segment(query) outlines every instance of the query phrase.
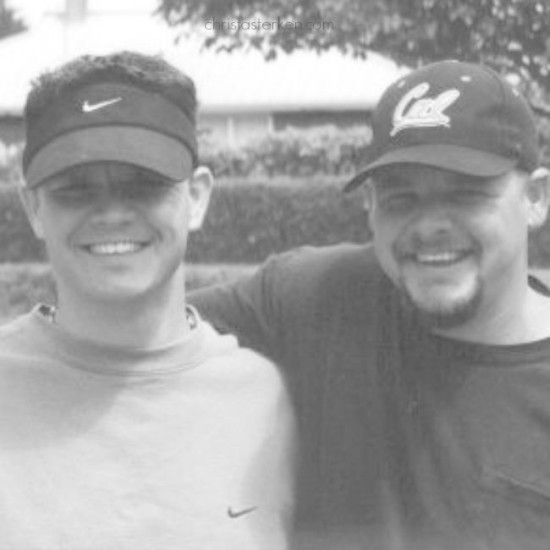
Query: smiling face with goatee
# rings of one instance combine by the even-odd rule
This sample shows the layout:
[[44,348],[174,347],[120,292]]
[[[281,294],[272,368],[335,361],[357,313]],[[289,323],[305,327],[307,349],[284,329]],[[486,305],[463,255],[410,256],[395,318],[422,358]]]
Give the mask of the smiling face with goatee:
[[427,166],[407,164],[389,167],[376,172],[368,189],[371,224],[377,256],[384,271],[402,292],[406,301],[413,305],[423,319],[432,327],[444,331],[467,325],[480,318],[494,318],[501,311],[509,311],[514,308],[508,306],[520,301],[519,294],[525,291],[527,276],[527,237],[531,202],[526,174],[514,171],[494,178],[480,178]]

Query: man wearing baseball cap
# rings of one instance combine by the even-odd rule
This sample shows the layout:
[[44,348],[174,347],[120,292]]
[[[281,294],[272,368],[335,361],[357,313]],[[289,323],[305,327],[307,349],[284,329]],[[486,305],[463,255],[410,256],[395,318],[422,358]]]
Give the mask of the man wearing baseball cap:
[[302,451],[298,477],[297,548],[401,550],[527,550],[549,548],[550,529],[550,292],[527,272],[527,234],[545,221],[548,203],[547,172],[539,166],[539,148],[533,115],[523,97],[488,67],[451,61],[427,65],[398,80],[384,94],[373,114],[373,140],[364,168],[347,186],[348,191],[362,186],[374,237],[372,244],[299,249],[270,259],[253,277],[228,287],[204,291],[190,298],[209,319],[238,333],[246,344],[257,347],[285,366],[296,399]]
[[189,233],[201,227],[212,185],[211,173],[197,162],[195,87],[190,78],[159,58],[124,51],[110,56],[83,56],[37,79],[25,106],[27,138],[23,162],[25,184],[21,193],[33,231],[45,244],[56,285],[57,303],[41,306],[0,329],[0,548],[14,550],[72,549],[77,550],[285,549],[292,490],[291,461],[292,417],[282,378],[275,365],[255,352],[240,347],[233,335],[220,335],[186,303],[184,254]]

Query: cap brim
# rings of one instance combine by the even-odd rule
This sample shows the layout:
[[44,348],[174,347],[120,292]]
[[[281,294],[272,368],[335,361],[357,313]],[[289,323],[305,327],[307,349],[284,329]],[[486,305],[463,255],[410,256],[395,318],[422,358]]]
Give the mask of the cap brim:
[[344,191],[349,192],[363,184],[372,172],[383,167],[399,164],[416,164],[434,167],[478,177],[495,177],[503,174],[513,169],[517,164],[517,159],[506,158],[491,153],[454,145],[438,144],[422,145],[392,151],[380,157],[368,164],[344,186]]
[[25,173],[27,187],[34,187],[45,180],[70,168],[81,165],[99,162],[119,162],[135,165],[157,173],[173,181],[183,180],[188,177],[193,168],[193,160],[191,152],[185,144],[167,135],[143,128],[127,126],[111,126],[107,127],[89,127],[63,135],[51,141],[34,156]]

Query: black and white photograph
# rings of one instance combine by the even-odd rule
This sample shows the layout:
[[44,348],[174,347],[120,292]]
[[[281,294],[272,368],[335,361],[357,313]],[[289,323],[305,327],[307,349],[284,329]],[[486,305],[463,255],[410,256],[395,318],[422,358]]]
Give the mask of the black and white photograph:
[[550,2],[539,0],[0,0],[0,361],[0,550],[549,550],[550,537]]

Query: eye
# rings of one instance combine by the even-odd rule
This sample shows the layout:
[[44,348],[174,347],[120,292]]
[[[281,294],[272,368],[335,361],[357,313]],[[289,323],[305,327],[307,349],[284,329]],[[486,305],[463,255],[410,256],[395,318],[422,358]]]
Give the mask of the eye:
[[93,198],[97,191],[92,184],[81,183],[75,183],[49,188],[44,190],[47,195],[53,199],[60,202],[75,203],[88,201]]
[[409,192],[398,192],[396,193],[387,195],[379,198],[378,204],[380,208],[389,212],[401,212],[414,207],[417,200],[416,194]]
[[148,196],[158,192],[158,184],[150,180],[137,179],[137,180],[129,182],[124,183],[121,187],[125,196],[131,197],[135,197]]
[[141,177],[124,184],[122,188],[122,193],[129,198],[141,199],[158,198],[164,194],[172,191],[176,186],[174,183],[160,178],[146,177]]
[[451,193],[451,197],[454,202],[467,204],[474,203],[491,198],[491,195],[484,189],[476,187],[465,187],[463,188],[457,188]]

